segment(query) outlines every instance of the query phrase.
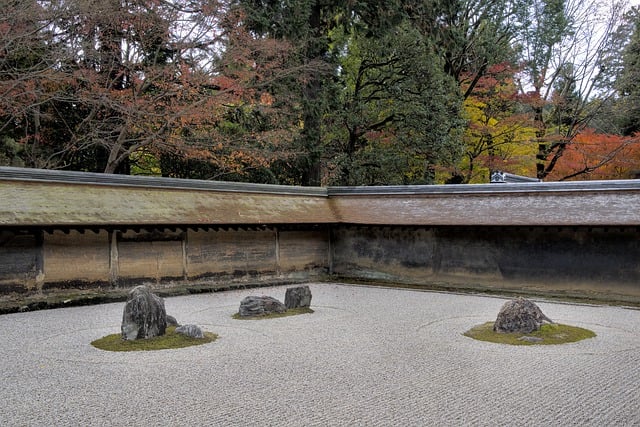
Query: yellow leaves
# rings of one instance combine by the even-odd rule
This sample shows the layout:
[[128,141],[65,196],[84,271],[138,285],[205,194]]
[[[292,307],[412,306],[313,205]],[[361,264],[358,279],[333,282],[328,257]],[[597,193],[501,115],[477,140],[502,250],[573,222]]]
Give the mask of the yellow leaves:
[[155,155],[145,149],[140,149],[135,151],[130,156],[131,174],[134,175],[160,176],[162,173],[158,160]]
[[516,114],[508,107],[509,103],[503,103],[500,99],[471,97],[465,101],[465,116],[469,122],[463,138],[466,145],[466,156],[457,167],[470,183],[477,183],[488,182],[489,171],[494,169],[507,170],[512,173],[528,176],[535,176],[535,157],[537,150],[537,145],[535,141],[536,129],[533,125],[529,116]]

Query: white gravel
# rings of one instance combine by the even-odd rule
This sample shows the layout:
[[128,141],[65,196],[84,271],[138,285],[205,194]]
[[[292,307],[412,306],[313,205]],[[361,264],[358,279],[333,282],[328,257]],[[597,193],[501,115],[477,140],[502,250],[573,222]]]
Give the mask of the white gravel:
[[270,295],[283,301],[286,287],[273,287],[169,298],[165,300],[166,310],[183,324],[192,323],[221,336],[216,342],[186,349],[120,353],[101,351],[91,346],[90,341],[119,331],[124,303],[120,303],[4,315],[0,319],[2,333],[0,403],[0,426],[218,426],[450,426],[466,425],[517,426],[623,426],[640,425],[640,310],[536,301],[546,315],[557,322],[590,328],[598,337],[576,343],[553,346],[509,346],[476,341],[461,335],[472,326],[494,319],[505,299],[491,297],[333,284],[311,284],[313,314],[267,320],[235,320],[231,318],[246,295]]

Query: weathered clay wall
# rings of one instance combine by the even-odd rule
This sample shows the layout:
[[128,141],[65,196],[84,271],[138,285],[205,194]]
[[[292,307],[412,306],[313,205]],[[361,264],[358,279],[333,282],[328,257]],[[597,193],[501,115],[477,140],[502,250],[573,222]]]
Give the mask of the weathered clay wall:
[[25,292],[37,289],[42,269],[42,232],[17,232],[0,230],[0,293]]
[[277,233],[274,229],[257,231],[243,230],[222,230],[205,232],[201,231],[188,233],[187,256],[188,273],[191,278],[206,277],[212,277],[224,275],[234,277],[240,277],[261,274],[274,274],[277,269],[276,240]]
[[114,272],[112,280],[126,282],[139,279],[147,279],[158,281],[165,279],[183,279],[185,275],[184,256],[183,249],[185,232],[167,230],[150,232],[146,231],[134,231],[130,230],[124,233],[116,232],[115,235],[117,244],[113,250],[112,258],[117,259],[117,272]]
[[311,274],[326,273],[328,269],[329,245],[329,233],[326,227],[313,230],[294,230],[274,228],[252,230],[189,231],[187,239],[187,270],[189,279],[223,276],[232,277],[254,277],[260,280],[266,277],[295,277],[305,280]]
[[43,266],[40,281],[45,288],[52,283],[66,283],[70,285],[74,283],[84,283],[105,284],[109,282],[110,263],[109,238],[109,233],[103,230],[96,233],[89,231],[81,233],[75,230],[65,233],[57,230],[52,233],[44,233],[42,249],[43,257]]
[[308,280],[326,273],[359,279],[372,279],[426,285],[437,282],[458,286],[475,285],[501,289],[534,289],[544,291],[620,294],[640,298],[640,180],[548,183],[314,188],[124,176],[0,167],[0,200],[11,202],[0,203],[0,293],[31,292],[75,286],[125,286],[142,281],[153,281],[159,284],[179,282],[272,282],[286,280]]
[[305,280],[325,274],[328,270],[329,246],[329,233],[326,227],[307,230],[293,230],[272,227],[247,229],[172,230],[168,229],[112,231],[59,231],[30,233],[3,231],[0,237],[0,294],[14,292],[35,292],[73,287],[87,288],[103,286],[126,286],[141,281],[162,282],[232,281],[250,280],[254,281]]
[[525,289],[566,293],[626,295],[640,298],[640,230],[635,227],[382,227],[338,226],[332,230],[333,272],[339,276],[419,284],[438,283],[460,286],[478,285],[498,289]]
[[640,302],[640,227],[485,227],[361,226],[335,225],[295,229],[284,227],[268,227],[185,230],[88,231],[17,232],[3,231],[0,235],[0,294],[34,292],[72,287],[125,286],[140,282],[171,283],[226,283],[230,282],[269,283],[285,280],[311,280],[332,272],[338,277],[369,279],[428,286],[435,284],[456,287],[484,287],[499,290],[514,290],[586,295],[634,298]]
[[279,246],[279,267],[282,272],[297,272],[307,270],[315,270],[319,269],[327,271],[330,264],[329,257],[330,251],[329,228],[320,228],[312,230],[286,230],[280,231],[278,240]]

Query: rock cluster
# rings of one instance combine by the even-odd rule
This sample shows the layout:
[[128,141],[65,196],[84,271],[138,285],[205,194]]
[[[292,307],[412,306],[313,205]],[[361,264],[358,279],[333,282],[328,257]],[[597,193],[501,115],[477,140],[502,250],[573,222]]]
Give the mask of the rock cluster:
[[284,304],[287,309],[302,308],[309,307],[311,302],[312,297],[311,292],[308,286],[298,286],[300,287],[287,288],[285,295],[285,300]]
[[284,313],[287,309],[283,303],[272,297],[268,296],[247,296],[240,302],[239,315],[242,317],[246,317],[261,316],[273,313]]
[[147,286],[142,285],[134,288],[129,292],[127,301],[124,308],[123,317],[121,327],[122,339],[129,340],[144,339],[164,335],[166,330],[167,322],[167,317],[163,299],[152,293]]
[[496,332],[507,333],[515,332],[522,333],[530,333],[534,331],[539,330],[541,325],[545,322],[553,323],[553,321],[543,314],[541,310],[535,303],[523,298],[519,298],[506,302],[501,309],[494,324],[493,330]]

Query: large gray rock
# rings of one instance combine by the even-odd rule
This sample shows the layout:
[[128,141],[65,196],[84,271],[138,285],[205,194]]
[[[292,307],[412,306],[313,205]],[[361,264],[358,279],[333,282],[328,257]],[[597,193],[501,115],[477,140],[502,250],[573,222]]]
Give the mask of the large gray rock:
[[285,307],[288,309],[309,307],[311,302],[312,296],[311,292],[308,286],[297,286],[299,287],[287,288],[285,295]]
[[261,316],[273,313],[283,313],[287,310],[284,304],[272,297],[268,296],[246,296],[241,302],[239,310],[239,315],[243,317]]
[[493,330],[496,332],[507,333],[515,332],[522,333],[529,333],[540,329],[540,326],[545,322],[554,323],[547,316],[543,314],[541,310],[535,303],[523,298],[518,298],[513,300],[506,302],[501,309],[494,324]]
[[142,285],[134,288],[129,292],[127,301],[124,308],[121,330],[123,339],[128,340],[144,339],[164,335],[166,330],[167,323],[166,318],[167,317],[163,299],[152,293],[147,286]]
[[188,325],[183,325],[176,328],[175,332],[189,337],[200,339],[204,338],[204,333],[200,327],[196,325],[190,324],[186,324]]

